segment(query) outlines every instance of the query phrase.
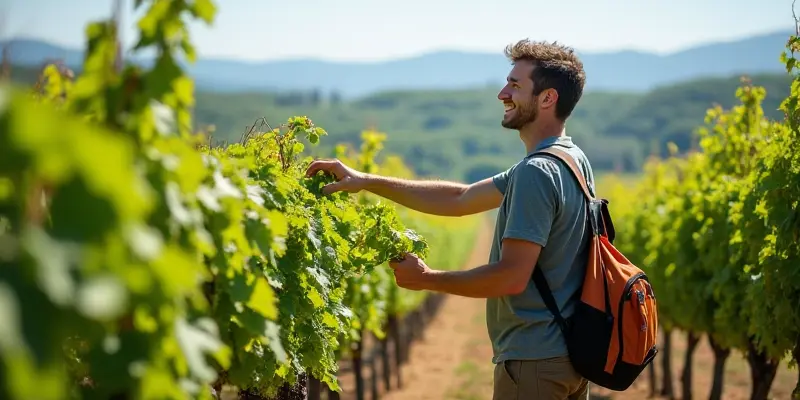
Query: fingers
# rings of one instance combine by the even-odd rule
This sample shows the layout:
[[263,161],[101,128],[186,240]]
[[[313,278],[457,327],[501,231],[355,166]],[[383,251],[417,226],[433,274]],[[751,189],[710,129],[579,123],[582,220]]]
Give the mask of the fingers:
[[321,170],[330,172],[330,170],[340,162],[337,160],[314,160],[308,167],[306,171],[306,177],[310,177],[317,173],[317,172]]
[[345,185],[347,184],[347,179],[343,179],[343,180],[331,183],[324,186],[323,186],[321,190],[324,195],[328,195],[345,189]]
[[400,256],[398,257],[389,259],[388,266],[394,270],[398,268],[400,263],[405,260],[405,256]]
[[405,258],[392,258],[394,259],[390,259],[388,264],[392,269],[396,269],[399,265],[401,262],[405,260]]
[[329,165],[329,161],[325,160],[314,160],[307,168],[306,173],[306,177],[310,177],[317,173],[319,171],[323,169],[323,166]]
[[389,262],[389,266],[394,269],[398,266],[398,264],[403,262],[407,260],[409,256],[415,256],[411,253],[406,253],[404,254],[399,256],[395,258],[390,259]]

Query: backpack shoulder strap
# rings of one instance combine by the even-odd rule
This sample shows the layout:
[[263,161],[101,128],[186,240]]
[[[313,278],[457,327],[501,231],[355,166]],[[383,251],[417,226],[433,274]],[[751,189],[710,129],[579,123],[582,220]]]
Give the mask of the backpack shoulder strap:
[[564,151],[552,146],[535,152],[534,155],[542,154],[554,157],[560,160],[567,165],[573,176],[579,183],[589,206],[587,217],[594,232],[606,235],[610,243],[613,243],[615,238],[615,228],[607,206],[608,202],[606,199],[598,198],[592,195],[588,188],[588,185],[584,176],[581,172],[573,157]]
[[[534,268],[532,279],[544,302],[549,311],[553,314],[556,322],[562,331],[567,330],[567,323],[559,311],[557,304],[544,275],[538,264]],[[574,178],[578,181],[584,195],[590,204],[594,198],[588,188],[588,185],[584,176],[581,172],[574,159],[567,153],[552,146],[538,151],[532,155],[543,154],[548,155],[556,158],[562,161],[569,169]]]
[[589,190],[588,185],[584,176],[581,172],[574,159],[567,153],[562,150],[557,149],[552,146],[535,152],[534,154],[547,154],[559,159],[567,165],[574,178],[577,179],[585,196],[589,201],[594,200],[594,197]]

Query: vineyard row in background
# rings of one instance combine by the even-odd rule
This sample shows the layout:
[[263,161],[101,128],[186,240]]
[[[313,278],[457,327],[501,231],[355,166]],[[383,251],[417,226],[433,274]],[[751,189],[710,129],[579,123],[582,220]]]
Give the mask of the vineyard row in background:
[[[698,129],[699,148],[687,154],[678,154],[674,147],[670,158],[649,160],[642,176],[633,186],[610,182],[608,196],[617,227],[617,247],[646,271],[657,295],[659,320],[664,336],[661,360],[663,373],[659,393],[673,399],[677,394],[672,385],[670,359],[671,335],[681,332],[687,335],[688,348],[681,379],[681,399],[692,399],[692,355],[701,337],[706,336],[714,352],[713,385],[709,399],[723,399],[723,374],[725,362],[734,349],[746,355],[751,371],[753,400],[767,399],[779,363],[788,362],[793,368],[800,359],[800,206],[800,80],[795,54],[800,48],[800,38],[792,35],[787,42],[787,50],[779,58],[793,78],[790,95],[779,105],[786,117],[782,120],[771,120],[765,117],[761,104],[765,96],[764,88],[751,85],[745,78],[736,94],[741,103],[728,111],[715,106],[708,111],[704,126]],[[800,398],[800,378],[800,374],[792,398]]]
[[[87,52],[81,75],[74,78],[54,64],[47,67],[34,92],[3,86],[0,101],[0,303],[3,333],[0,343],[0,397],[9,399],[118,398],[211,398],[211,387],[232,386],[262,398],[288,398],[300,387],[298,379],[309,376],[338,391],[337,361],[349,357],[364,335],[382,336],[390,316],[404,317],[425,303],[426,293],[398,289],[385,262],[411,251],[439,268],[460,267],[473,243],[479,218],[449,219],[429,216],[392,205],[368,193],[321,195],[321,186],[332,181],[332,176],[303,176],[310,159],[302,156],[305,147],[316,144],[327,133],[306,117],[295,117],[274,128],[262,119],[236,143],[212,149],[192,127],[193,83],[176,60],[195,57],[188,37],[186,15],[211,23],[216,10],[211,1],[144,1],[137,49],[153,48],[159,56],[150,70],[121,63],[114,22],[97,22],[87,26]],[[358,170],[408,177],[414,176],[399,158],[388,155],[377,161],[384,135],[365,131],[361,150],[338,146],[335,155]]]

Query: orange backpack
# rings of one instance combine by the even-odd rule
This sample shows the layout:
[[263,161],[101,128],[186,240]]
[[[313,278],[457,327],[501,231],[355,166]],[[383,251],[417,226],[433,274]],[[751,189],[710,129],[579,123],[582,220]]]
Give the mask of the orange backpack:
[[657,330],[657,306],[654,292],[644,272],[633,264],[613,246],[615,231],[607,206],[608,200],[594,198],[588,189],[585,178],[570,155],[560,150],[551,147],[535,153],[555,157],[565,163],[578,181],[587,200],[587,223],[593,233],[589,244],[590,250],[579,300],[573,315],[565,319],[561,315],[541,269],[536,267],[533,274],[533,280],[545,303],[563,332],[573,366],[578,373],[593,383],[612,390],[623,391],[629,387],[648,364],[652,362],[658,351],[656,346]]

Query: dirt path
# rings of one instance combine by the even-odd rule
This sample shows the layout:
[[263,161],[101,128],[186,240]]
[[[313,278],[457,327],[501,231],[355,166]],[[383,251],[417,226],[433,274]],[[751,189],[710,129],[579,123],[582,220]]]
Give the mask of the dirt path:
[[[393,390],[380,398],[388,400],[420,400],[424,399],[437,400],[447,399],[447,390],[460,382],[459,368],[464,358],[464,349],[474,344],[475,339],[489,343],[485,329],[475,326],[474,316],[483,312],[485,302],[481,299],[473,299],[456,296],[447,296],[436,316],[425,331],[423,338],[412,345],[409,356],[409,362],[402,367],[403,388]],[[487,263],[493,233],[491,224],[488,218],[480,230],[476,244],[466,263],[467,268]]]

